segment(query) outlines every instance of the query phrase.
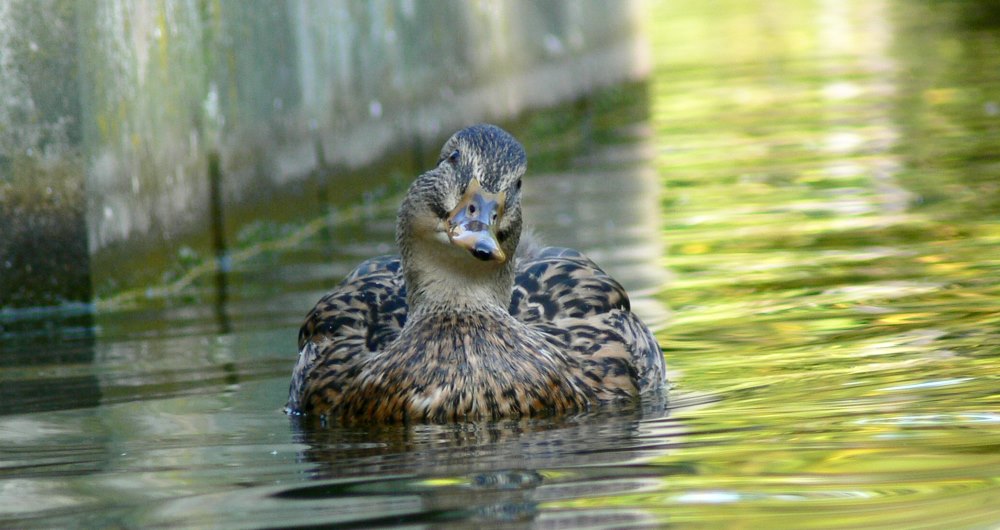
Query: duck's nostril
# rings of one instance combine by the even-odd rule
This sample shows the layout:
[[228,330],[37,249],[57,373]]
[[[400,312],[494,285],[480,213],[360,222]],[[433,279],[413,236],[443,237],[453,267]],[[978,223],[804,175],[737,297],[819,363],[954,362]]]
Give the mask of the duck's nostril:
[[492,257],[492,252],[489,250],[478,246],[471,250],[472,255],[476,258],[483,261],[489,261]]

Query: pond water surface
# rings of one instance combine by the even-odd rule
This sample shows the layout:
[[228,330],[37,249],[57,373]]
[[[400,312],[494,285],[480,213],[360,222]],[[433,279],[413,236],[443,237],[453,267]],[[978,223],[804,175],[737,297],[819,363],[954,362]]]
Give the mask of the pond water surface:
[[355,429],[306,427],[282,414],[300,320],[322,293],[365,257],[391,251],[394,209],[406,180],[394,175],[372,185],[365,202],[302,226],[260,226],[259,232],[282,236],[235,251],[222,299],[213,278],[182,277],[171,295],[135,304],[110,301],[47,312],[4,314],[0,378],[0,527],[281,527],[338,523],[347,526],[516,526],[869,527],[986,528],[1000,526],[1000,33],[990,2],[685,2],[652,3],[648,26],[656,65],[649,82],[610,89],[574,106],[533,115],[508,126],[530,151],[525,216],[545,241],[585,251],[631,290],[636,310],[653,326],[666,352],[673,388],[666,402],[643,403],[637,410],[544,421]]

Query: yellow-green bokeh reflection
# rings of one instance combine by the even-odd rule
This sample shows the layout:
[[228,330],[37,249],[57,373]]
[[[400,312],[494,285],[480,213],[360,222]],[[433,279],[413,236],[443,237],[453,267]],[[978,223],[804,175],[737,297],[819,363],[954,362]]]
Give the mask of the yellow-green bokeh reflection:
[[691,428],[690,446],[657,459],[662,463],[692,462],[700,471],[681,480],[671,476],[659,501],[670,507],[668,519],[706,523],[741,520],[749,527],[794,526],[978,525],[997,521],[1000,514],[983,506],[1000,504],[1000,342],[1000,170],[995,153],[1000,127],[997,111],[1000,58],[996,28],[968,28],[963,6],[948,2],[679,2],[654,2],[648,28],[657,54],[651,108],[659,149],[656,164],[663,185],[662,230],[674,279],[658,296],[674,310],[673,322],[660,334],[677,377],[676,394],[707,392],[719,400],[713,404],[674,416]]

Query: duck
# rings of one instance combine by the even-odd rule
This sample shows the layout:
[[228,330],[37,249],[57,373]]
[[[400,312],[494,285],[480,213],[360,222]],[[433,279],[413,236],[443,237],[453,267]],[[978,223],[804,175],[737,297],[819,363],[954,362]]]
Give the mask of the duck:
[[292,374],[286,413],[345,423],[441,423],[545,417],[587,412],[606,403],[637,401],[644,394],[662,391],[666,384],[664,355],[651,330],[631,311],[629,298],[623,286],[577,250],[539,245],[527,236],[522,244],[522,182],[528,165],[524,147],[509,133],[495,125],[481,124],[459,130],[444,143],[436,166],[414,179],[398,208],[396,228],[398,255],[374,257],[360,264],[310,310],[298,334],[299,355]]

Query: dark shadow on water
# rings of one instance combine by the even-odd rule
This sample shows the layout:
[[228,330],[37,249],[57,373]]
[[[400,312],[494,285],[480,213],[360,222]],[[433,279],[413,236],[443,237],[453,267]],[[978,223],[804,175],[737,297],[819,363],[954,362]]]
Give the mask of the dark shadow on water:
[[[291,418],[296,441],[306,446],[300,458],[312,463],[312,484],[287,489],[273,494],[273,498],[310,504],[333,500],[366,505],[349,524],[364,526],[390,524],[445,524],[453,521],[501,523],[533,521],[540,515],[540,503],[588,496],[619,495],[641,491],[666,476],[694,474],[694,469],[685,465],[649,466],[647,462],[670,451],[673,445],[664,432],[683,433],[683,426],[669,418],[666,395],[649,397],[638,404],[563,418],[437,425],[433,424],[355,427],[327,426],[301,418]],[[613,515],[621,525],[651,521],[649,515],[636,511]],[[403,504],[408,505],[406,513],[397,513]],[[577,512],[575,518],[588,516]]]
[[938,2],[948,6],[956,10],[959,15],[957,29],[964,29],[979,30],[1000,28],[1000,0],[954,0],[946,2]]
[[227,305],[229,300],[227,275],[230,271],[231,267],[227,253],[222,191],[223,182],[219,152],[213,151],[208,155],[209,207],[212,239],[212,243],[216,265],[214,277],[215,297],[214,309],[219,328],[219,334],[226,334],[232,331],[232,327],[227,310]]
[[[0,343],[3,347],[0,357],[0,369],[25,374],[17,378],[5,378],[0,387],[0,415],[30,413],[66,409],[94,407],[100,404],[102,394],[98,380],[88,368],[95,359],[95,342],[93,312],[88,306],[70,306],[58,311],[50,311],[43,315],[25,315],[21,318],[8,317],[0,321]],[[81,367],[78,375],[49,375],[55,365],[67,367]]]

